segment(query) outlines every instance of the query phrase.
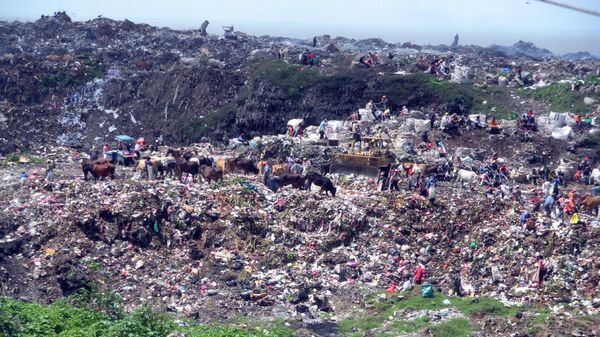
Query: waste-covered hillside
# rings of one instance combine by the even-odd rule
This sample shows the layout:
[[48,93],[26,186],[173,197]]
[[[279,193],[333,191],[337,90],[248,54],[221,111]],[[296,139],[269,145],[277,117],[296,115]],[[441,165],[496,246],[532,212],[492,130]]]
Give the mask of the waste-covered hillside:
[[[0,73],[0,124],[6,149],[27,148],[38,142],[82,147],[112,139],[117,134],[143,133],[149,136],[162,135],[171,142],[185,145],[203,140],[219,141],[243,132],[255,135],[282,133],[289,118],[301,117],[316,125],[323,118],[344,118],[374,97],[388,95],[393,109],[409,108],[424,110],[435,107],[455,113],[493,113],[500,117],[513,117],[524,109],[522,102],[536,100],[539,112],[593,112],[599,92],[598,62],[593,59],[572,61],[559,58],[522,40],[510,47],[446,46],[420,46],[407,43],[390,44],[379,39],[355,40],[325,35],[305,40],[262,36],[257,38],[237,31],[234,39],[213,35],[204,35],[198,30],[179,31],[105,18],[99,18],[85,22],[74,22],[66,14],[59,12],[30,23],[0,22]],[[309,50],[319,61],[299,63],[304,50]],[[436,76],[424,76],[427,71]],[[570,90],[576,84],[577,92]]]
[[[598,336],[600,220],[600,63],[592,57],[559,57],[522,40],[512,46],[462,46],[457,37],[451,46],[420,46],[407,43],[390,44],[378,39],[355,40],[325,35],[305,40],[243,34],[228,26],[224,36],[209,35],[201,30],[180,31],[103,18],[77,23],[61,12],[30,23],[0,21],[0,335],[35,336],[39,329],[67,334],[119,335],[125,328],[146,329],[161,337],[196,336],[232,331],[243,335],[306,336]],[[89,326],[75,321],[88,316]]]

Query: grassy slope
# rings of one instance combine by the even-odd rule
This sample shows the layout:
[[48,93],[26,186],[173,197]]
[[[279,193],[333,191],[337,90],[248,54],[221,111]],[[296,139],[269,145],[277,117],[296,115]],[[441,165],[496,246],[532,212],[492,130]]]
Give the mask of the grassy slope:
[[[517,116],[506,108],[506,102],[511,98],[506,88],[495,86],[476,87],[472,85],[451,83],[447,81],[439,81],[427,74],[410,74],[405,76],[393,75],[378,76],[372,73],[365,73],[355,69],[342,69],[332,74],[324,74],[316,69],[293,65],[280,61],[267,61],[255,65],[249,81],[262,81],[281,88],[289,100],[300,103],[308,92],[318,93],[325,99],[335,99],[344,92],[344,87],[350,84],[368,89],[366,76],[375,82],[375,90],[386,94],[392,98],[415,107],[432,104],[459,104],[463,106],[470,112],[479,112],[509,119]],[[209,134],[219,123],[230,121],[252,94],[248,86],[244,86],[240,92],[233,100],[206,117],[192,122],[187,133],[197,138]],[[364,102],[357,100],[356,107],[362,106]],[[492,106],[496,110],[491,113]]]
[[[493,86],[476,87],[468,84],[457,84],[442,80],[437,80],[431,75],[418,73],[404,76],[394,75],[386,75],[377,77],[378,84],[377,88],[391,97],[397,99],[404,99],[418,95],[420,101],[427,103],[461,103],[471,112],[483,112],[489,115],[491,107],[496,107],[495,116],[505,118],[512,118],[516,116],[503,108],[504,103],[509,97],[508,91],[505,87]],[[360,80],[360,76],[355,76],[357,70],[344,70],[328,75],[323,74],[314,69],[292,65],[279,61],[270,61],[259,64],[254,73],[253,78],[267,81],[283,89],[288,95],[290,99],[299,99],[308,89],[312,88],[317,90],[325,95],[330,92],[336,92],[352,81]]]
[[[535,89],[519,89],[519,94],[524,97],[530,98],[544,103],[548,105],[551,111],[576,113],[584,115],[592,111],[596,108],[597,104],[588,105],[584,104],[583,100],[586,96],[600,100],[600,95],[592,93],[584,94],[580,92],[571,90],[571,85],[567,83],[553,83],[547,86]],[[600,84],[600,80],[596,76],[591,76],[587,82],[594,84]]]
[[246,329],[225,326],[212,328],[204,326],[194,325],[183,327],[176,323],[173,318],[166,315],[156,313],[145,307],[140,308],[132,313],[113,318],[104,313],[73,306],[64,301],[59,301],[47,306],[32,304],[4,298],[0,298],[0,336],[23,337],[57,336],[62,337],[104,337],[141,336],[164,337],[173,332],[180,332],[189,337],[225,337],[278,336],[285,337],[293,335],[291,330],[281,325],[269,324]]
[[[351,317],[339,323],[340,331],[346,336],[359,337],[368,332],[373,333],[377,336],[396,336],[428,328],[435,337],[452,337],[469,336],[476,328],[468,321],[472,317],[514,317],[523,308],[509,307],[496,300],[488,298],[480,298],[476,300],[469,298],[449,298],[436,293],[433,298],[423,298],[418,295],[403,294],[405,298],[399,299],[397,295],[386,294],[383,300],[377,296],[373,296],[369,301],[372,309],[367,312],[357,312]],[[395,312],[405,309],[424,310],[439,310],[446,308],[453,308],[464,314],[463,318],[455,318],[436,324],[429,322],[428,317],[424,316],[414,320],[408,321],[393,318]],[[548,314],[547,309],[538,309],[530,308],[537,316],[528,323],[532,329],[543,324]],[[449,306],[442,303],[446,299],[450,301]]]

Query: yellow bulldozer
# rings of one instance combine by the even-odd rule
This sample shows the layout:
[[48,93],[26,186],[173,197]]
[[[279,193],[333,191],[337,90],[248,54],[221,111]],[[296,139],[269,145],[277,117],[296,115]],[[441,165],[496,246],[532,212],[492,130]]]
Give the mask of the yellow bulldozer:
[[[362,137],[359,151],[355,154],[352,150],[347,153],[341,153],[333,154],[331,160],[330,173],[347,174],[357,174],[375,178],[379,176],[381,169],[396,163],[396,156],[388,150],[387,145],[391,143],[390,139],[379,137]],[[364,152],[362,148],[367,148]]]

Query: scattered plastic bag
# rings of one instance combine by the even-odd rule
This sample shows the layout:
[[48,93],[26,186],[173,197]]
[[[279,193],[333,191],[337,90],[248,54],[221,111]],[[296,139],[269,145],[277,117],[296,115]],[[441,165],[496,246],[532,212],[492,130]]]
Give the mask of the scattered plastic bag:
[[433,298],[433,286],[430,284],[423,284],[421,288],[421,296],[424,298]]
[[552,137],[556,139],[566,141],[572,134],[572,128],[569,126],[564,126],[564,127],[557,129],[556,130],[552,132]]

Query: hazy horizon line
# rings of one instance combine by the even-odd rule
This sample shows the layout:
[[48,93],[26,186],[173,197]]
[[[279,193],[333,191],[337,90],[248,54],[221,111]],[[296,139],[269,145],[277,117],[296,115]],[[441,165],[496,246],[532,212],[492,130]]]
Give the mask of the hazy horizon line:
[[[540,42],[525,37],[521,37],[514,33],[495,35],[495,38],[489,38],[488,34],[477,32],[461,32],[449,33],[449,38],[444,37],[442,42],[439,38],[438,29],[419,27],[411,31],[414,38],[410,39],[391,38],[390,27],[369,25],[360,26],[361,30],[352,32],[358,26],[332,25],[322,24],[310,26],[308,30],[306,26],[298,27],[299,23],[284,24],[242,20],[238,20],[232,25],[243,28],[239,31],[254,36],[268,36],[303,40],[310,39],[314,36],[330,35],[334,38],[345,38],[357,40],[362,40],[375,38],[391,44],[410,42],[419,45],[437,46],[442,45],[449,45],[454,34],[458,33],[462,42],[466,36],[479,41],[472,41],[468,43],[459,43],[464,46],[470,45],[484,47],[500,46],[509,47],[520,41],[531,42],[538,48],[547,50],[556,56],[560,56],[570,53],[586,52],[598,57],[600,52],[581,48],[568,48],[549,47]],[[198,30],[203,20],[183,19],[139,18],[135,19],[105,17],[101,16],[91,17],[87,16],[81,17],[74,13],[68,14],[73,21],[83,23],[100,17],[116,21],[129,20],[137,24],[147,24],[159,28],[165,28],[175,30]],[[35,18],[22,16],[0,15],[0,21],[10,22],[33,23],[42,17]],[[210,22],[208,31],[212,34],[221,35],[220,26],[233,24],[222,20],[215,20]],[[553,34],[548,34],[544,37],[540,34],[540,39],[549,38],[553,40],[567,38],[567,44],[572,43],[573,34],[567,34],[560,36]],[[317,28],[333,30],[343,30],[347,33],[337,32],[333,34],[314,30]],[[580,39],[598,38],[596,34],[575,35]],[[271,29],[284,30],[283,32],[273,33]],[[370,33],[376,35],[364,35],[365,30]],[[431,37],[438,36],[437,42]],[[381,34],[387,30],[389,34]],[[416,40],[430,40],[425,42]],[[312,30],[312,34],[306,32]]]

